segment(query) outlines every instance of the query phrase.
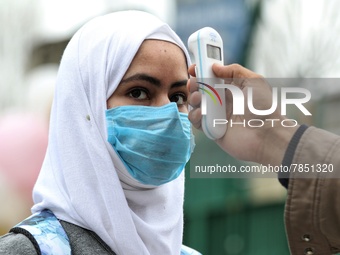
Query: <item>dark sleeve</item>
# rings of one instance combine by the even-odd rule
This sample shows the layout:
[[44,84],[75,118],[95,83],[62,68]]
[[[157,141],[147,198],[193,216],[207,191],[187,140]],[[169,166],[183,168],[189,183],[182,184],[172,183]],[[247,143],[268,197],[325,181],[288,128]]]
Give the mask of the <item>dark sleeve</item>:
[[[283,168],[285,166],[289,167],[292,163],[295,153],[298,144],[302,136],[309,126],[305,125],[301,125],[295,133],[292,138],[288,146],[283,159],[282,164]],[[278,177],[280,183],[286,188],[288,188],[289,180],[289,172],[279,172]]]
[[8,233],[8,234],[1,236],[0,237],[0,255],[37,255],[37,253],[32,243],[26,236],[22,234]]

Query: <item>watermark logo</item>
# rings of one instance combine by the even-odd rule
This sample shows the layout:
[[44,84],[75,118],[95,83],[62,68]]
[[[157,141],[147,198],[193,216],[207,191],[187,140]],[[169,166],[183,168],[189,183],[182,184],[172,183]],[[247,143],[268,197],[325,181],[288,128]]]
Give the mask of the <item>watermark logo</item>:
[[[280,122],[283,127],[293,127],[299,124],[297,121],[292,119],[286,119],[282,120],[278,119],[265,119],[265,116],[269,116],[278,110],[282,116],[287,115],[287,109],[288,105],[297,108],[304,116],[311,116],[310,111],[303,105],[307,103],[311,100],[311,94],[308,89],[297,87],[271,87],[271,93],[264,97],[266,108],[263,105],[259,104],[259,99],[255,97],[258,91],[255,91],[255,87],[248,86],[241,89],[240,87],[230,84],[216,84],[213,86],[208,84],[208,82],[203,82],[199,81],[199,88],[202,92],[201,111],[202,116],[206,117],[206,124],[215,128],[221,125],[231,125],[229,126],[239,125],[253,127],[261,127],[269,122],[273,128],[276,122]],[[258,117],[259,118],[247,119],[241,119],[241,122],[237,122],[232,118],[218,117],[220,111],[227,111],[226,107],[232,107],[232,114],[235,115],[244,116],[246,112]],[[224,97],[227,90],[232,95],[232,104],[224,104]],[[269,96],[272,98],[267,98]]]
[[[210,85],[206,83],[200,82],[196,82],[201,85],[199,88],[201,90],[208,94],[212,100],[214,104],[217,104],[217,100],[222,107],[222,100],[220,96],[216,90],[215,88]],[[207,103],[205,102],[204,102],[205,104]],[[205,112],[204,114],[206,114]],[[207,88],[209,89],[206,89]]]
[[[248,94],[247,99],[247,104],[249,111],[255,115],[262,116],[273,114],[276,109],[277,111],[278,103],[278,99],[282,100],[281,101],[280,106],[281,111],[281,115],[287,115],[287,105],[295,105],[303,114],[307,116],[313,115],[307,110],[303,104],[311,100],[311,95],[310,91],[304,88],[290,87],[282,87],[279,94],[279,90],[276,86],[272,88],[272,106],[268,109],[263,109],[259,110],[254,107],[253,98],[253,87],[248,87],[244,89],[246,89]],[[214,88],[212,86],[202,82],[196,82],[207,87],[214,92],[214,95],[208,90],[201,87],[199,88],[207,93],[212,99],[215,104],[218,97],[221,106],[222,104],[221,99],[216,89],[227,89],[231,92],[233,99],[233,115],[244,115],[245,111],[245,99],[243,91],[238,87],[234,85],[228,84],[216,84]],[[304,96],[300,98],[288,98],[288,94],[297,94]],[[206,101],[202,101],[202,108],[206,108]],[[207,113],[202,113],[203,115]]]

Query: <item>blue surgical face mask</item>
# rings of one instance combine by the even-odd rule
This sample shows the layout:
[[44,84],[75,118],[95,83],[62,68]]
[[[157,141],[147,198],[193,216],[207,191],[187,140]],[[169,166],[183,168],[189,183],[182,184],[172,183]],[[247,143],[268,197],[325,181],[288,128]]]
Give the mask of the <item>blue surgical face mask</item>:
[[176,103],[170,103],[160,107],[142,106],[135,106],[131,105],[115,107],[106,111],[106,118],[108,133],[108,140],[124,163],[127,169],[133,178],[144,184],[157,186],[172,181],[180,175],[189,159],[192,151],[191,144],[193,138],[187,114],[179,112]]

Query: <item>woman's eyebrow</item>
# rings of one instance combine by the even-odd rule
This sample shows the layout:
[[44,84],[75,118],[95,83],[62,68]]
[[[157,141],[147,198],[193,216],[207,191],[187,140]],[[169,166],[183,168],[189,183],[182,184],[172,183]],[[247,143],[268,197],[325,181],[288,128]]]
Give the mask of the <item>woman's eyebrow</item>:
[[180,80],[182,81],[178,81],[171,84],[171,88],[179,87],[184,86],[188,85],[187,84],[187,81],[189,80]]
[[[133,81],[145,81],[150,83],[158,87],[162,86],[161,85],[161,81],[158,79],[147,74],[143,73],[138,73],[126,78],[121,81],[121,84]],[[187,82],[187,80],[179,80],[181,81],[177,81],[171,84],[171,88],[179,87],[182,86],[186,86]]]
[[161,84],[160,80],[147,74],[143,73],[139,73],[135,74],[122,80],[120,84],[132,81],[145,81],[150,83],[160,88]]

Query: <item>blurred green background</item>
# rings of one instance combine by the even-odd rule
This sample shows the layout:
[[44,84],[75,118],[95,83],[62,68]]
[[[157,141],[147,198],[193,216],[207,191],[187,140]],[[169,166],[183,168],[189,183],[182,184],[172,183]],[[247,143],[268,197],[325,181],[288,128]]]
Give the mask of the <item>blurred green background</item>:
[[[199,250],[202,254],[221,255],[253,254],[257,255],[274,254],[289,254],[285,233],[283,217],[285,190],[284,187],[280,187],[277,179],[269,178],[264,179],[244,178],[228,178],[227,173],[224,178],[190,178],[190,161],[186,167],[186,180],[185,203],[184,209],[185,213],[184,243]],[[196,136],[197,143],[204,144],[205,149],[212,153],[208,155],[218,161],[220,157],[229,164],[238,168],[246,163],[234,159],[219,149],[215,143],[204,137],[202,133],[197,133]],[[193,153],[202,153],[200,150]]]

